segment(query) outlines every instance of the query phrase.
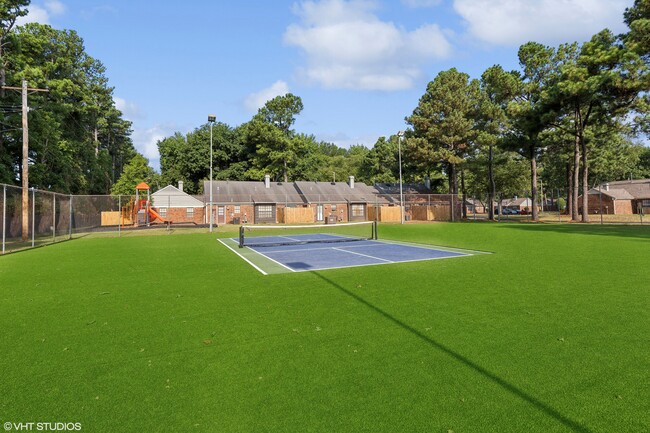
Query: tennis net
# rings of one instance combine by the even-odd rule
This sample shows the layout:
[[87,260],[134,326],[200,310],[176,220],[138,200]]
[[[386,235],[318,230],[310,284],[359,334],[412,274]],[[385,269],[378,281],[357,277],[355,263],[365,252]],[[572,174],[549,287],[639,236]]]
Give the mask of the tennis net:
[[375,221],[365,221],[341,224],[290,226],[252,226],[244,225],[240,227],[239,238],[239,247],[242,248],[246,246],[253,247],[290,245],[299,244],[346,242],[364,240],[377,239],[377,226]]

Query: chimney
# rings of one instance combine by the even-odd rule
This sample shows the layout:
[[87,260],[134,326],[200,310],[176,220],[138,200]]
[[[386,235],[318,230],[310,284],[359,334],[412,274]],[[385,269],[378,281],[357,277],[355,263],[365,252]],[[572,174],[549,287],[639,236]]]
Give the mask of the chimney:
[[265,188],[268,189],[270,188],[270,175],[266,174],[268,175],[265,175],[265,181],[264,179],[265,184]]
[[430,182],[430,178],[427,176],[425,176],[424,181],[424,185],[426,189],[430,189],[431,185]]
[[183,181],[179,181],[178,184],[178,188],[182,193],[183,191],[184,182]]
[[349,184],[350,188],[354,189],[354,176],[349,176]]
[[604,189],[605,191],[609,191],[609,183],[605,183],[604,185]]

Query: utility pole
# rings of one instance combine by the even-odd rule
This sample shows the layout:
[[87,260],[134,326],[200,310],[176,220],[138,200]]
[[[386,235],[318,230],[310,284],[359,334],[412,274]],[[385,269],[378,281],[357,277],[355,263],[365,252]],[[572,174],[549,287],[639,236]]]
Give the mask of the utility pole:
[[46,89],[28,88],[26,79],[22,78],[22,87],[1,86],[2,89],[21,91],[22,95],[22,130],[23,134],[22,157],[22,170],[21,174],[22,186],[22,240],[27,242],[29,235],[29,202],[28,155],[29,145],[28,114],[29,110],[28,103],[28,93],[41,92],[50,92]]

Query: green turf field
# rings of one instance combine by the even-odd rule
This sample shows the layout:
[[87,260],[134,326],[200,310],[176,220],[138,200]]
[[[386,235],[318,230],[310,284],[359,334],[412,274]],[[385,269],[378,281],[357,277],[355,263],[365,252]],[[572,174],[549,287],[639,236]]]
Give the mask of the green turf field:
[[208,234],[181,234],[111,238],[86,238],[0,257],[0,422],[79,422],[83,432],[629,432],[650,432],[650,227],[461,223],[380,226],[380,237],[492,252],[470,258],[263,276]]

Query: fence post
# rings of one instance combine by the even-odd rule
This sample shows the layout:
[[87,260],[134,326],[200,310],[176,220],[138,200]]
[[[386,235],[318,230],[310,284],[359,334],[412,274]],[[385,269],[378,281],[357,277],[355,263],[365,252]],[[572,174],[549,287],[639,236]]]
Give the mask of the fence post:
[[4,256],[5,252],[5,248],[6,234],[5,236],[6,228],[6,185],[3,185],[3,206],[2,227],[2,253]]
[[121,199],[121,195],[118,195],[118,216],[119,214],[118,221],[118,237],[121,237],[121,229],[123,214],[122,216]]
[[35,190],[32,186],[32,247],[36,246],[35,245]]
[[73,199],[73,195],[71,194],[70,193],[69,210],[69,239],[72,239],[72,227],[73,209],[73,202],[72,204]]
[[599,206],[600,220],[600,224],[603,225],[602,201],[602,195],[601,184],[599,184]]
[[450,208],[451,212],[451,221],[453,222],[455,221],[455,217],[454,200],[454,195],[452,192],[451,197],[451,204]]
[[52,214],[53,222],[52,220],[53,226],[52,224],[53,237],[53,241],[51,242],[55,243],[56,241],[56,194],[52,193],[53,203]]
[[498,201],[497,205],[498,215],[497,221],[499,224],[501,220],[502,210],[503,212],[502,203],[502,195],[500,192],[497,197]]

